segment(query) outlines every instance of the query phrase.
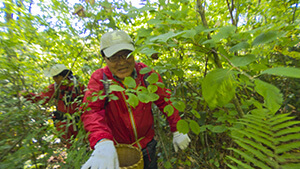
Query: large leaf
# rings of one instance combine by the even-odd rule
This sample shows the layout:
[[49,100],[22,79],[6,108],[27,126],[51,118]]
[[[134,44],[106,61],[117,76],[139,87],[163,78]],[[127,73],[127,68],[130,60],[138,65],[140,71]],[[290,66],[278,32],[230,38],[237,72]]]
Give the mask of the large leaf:
[[175,33],[171,31],[170,32],[163,34],[159,35],[155,37],[150,40],[152,42],[159,41],[157,42],[162,42],[166,43],[169,39],[177,36],[186,32],[182,32],[184,31],[177,33]]
[[126,90],[122,87],[118,85],[110,85],[109,88],[110,92],[109,93],[112,91],[122,91]]
[[264,97],[265,103],[264,103],[267,108],[272,112],[274,113],[279,109],[281,105],[283,100],[282,95],[277,87],[273,85],[260,80],[255,80],[255,89],[260,95]]
[[231,70],[223,69],[216,69],[209,73],[204,79],[202,83],[202,85],[203,91],[202,89],[203,96],[205,100],[208,104],[211,109],[217,108],[215,107],[217,106],[223,106],[229,102],[234,97],[235,93],[236,86],[236,82],[234,78],[233,73]]
[[245,42],[240,42],[242,43],[239,43],[235,45],[228,50],[231,52],[235,52],[240,50],[249,48],[250,47],[249,43]]
[[149,73],[152,69],[149,67],[144,67],[144,68],[140,70],[140,74],[144,74]]
[[182,119],[178,121],[176,126],[178,131],[184,134],[188,133],[189,131],[189,124],[184,120]]
[[217,42],[218,41],[222,39],[225,39],[231,35],[234,34],[234,33],[236,29],[236,27],[234,26],[227,26],[220,28],[219,32],[215,35],[212,36],[212,39]]
[[271,68],[266,70],[260,73],[263,74],[270,74],[279,76],[283,76],[295,78],[300,78],[300,68],[290,67],[274,67],[276,68]]
[[191,120],[189,124],[190,128],[192,131],[193,132],[198,135],[199,134],[201,130],[199,125],[196,121],[192,120]]
[[126,94],[128,95],[128,99],[126,100],[132,107],[136,107],[138,105],[139,101],[138,97],[134,94],[130,93]]
[[136,82],[130,75],[129,77],[125,77],[124,81],[124,85],[125,85],[129,88],[135,88],[136,86]]
[[154,84],[154,83],[158,82],[158,75],[156,73],[152,73],[151,75],[147,77],[146,81],[150,83],[150,84]]
[[256,37],[252,43],[253,46],[260,45],[270,42],[277,39],[278,35],[278,33],[274,31],[270,31],[270,32],[260,34],[260,35]]
[[234,65],[238,67],[243,66],[245,66],[256,60],[255,55],[248,54],[250,55],[240,56],[235,56],[230,60]]

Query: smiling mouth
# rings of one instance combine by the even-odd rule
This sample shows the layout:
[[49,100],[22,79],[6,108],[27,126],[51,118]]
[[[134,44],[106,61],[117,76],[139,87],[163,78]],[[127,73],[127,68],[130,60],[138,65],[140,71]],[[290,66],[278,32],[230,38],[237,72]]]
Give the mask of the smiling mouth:
[[128,68],[126,67],[124,68],[118,69],[119,72],[122,72],[127,71]]

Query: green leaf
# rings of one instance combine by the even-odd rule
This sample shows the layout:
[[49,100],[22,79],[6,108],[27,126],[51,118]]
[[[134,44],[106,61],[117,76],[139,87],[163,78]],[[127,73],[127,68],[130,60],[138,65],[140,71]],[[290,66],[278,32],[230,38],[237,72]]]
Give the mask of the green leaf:
[[215,35],[212,36],[212,39],[216,42],[222,39],[225,39],[231,35],[234,34],[234,33],[236,29],[236,27],[234,26],[226,26],[221,28],[220,28],[219,32]]
[[178,110],[182,112],[184,111],[186,106],[184,102],[180,101],[175,101],[171,103],[173,104],[172,105]]
[[158,75],[156,73],[152,73],[151,75],[147,77],[146,81],[150,83],[150,84],[154,84],[154,83],[158,82]]
[[282,76],[294,78],[300,78],[300,68],[290,67],[278,67],[274,68],[271,68],[266,70],[261,73],[262,74],[269,74],[273,75]]
[[249,54],[250,55],[240,56],[235,56],[230,60],[234,65],[238,67],[243,66],[245,66],[256,60],[256,59],[255,55]]
[[172,71],[175,75],[179,77],[183,77],[184,73],[182,69],[173,69]]
[[118,100],[119,98],[113,94],[112,94],[108,96],[110,97],[109,98],[112,100]]
[[255,80],[255,89],[260,95],[264,97],[265,102],[265,106],[272,112],[274,113],[280,108],[283,101],[282,94],[281,94],[279,89],[275,86],[271,84],[264,82],[260,80]]
[[159,88],[155,85],[149,85],[147,88],[150,94],[151,93],[155,93],[158,89]]
[[128,93],[127,96],[128,94],[128,99],[126,100],[131,106],[135,108],[139,103],[139,101],[138,97],[134,94]]
[[173,106],[169,105],[168,105],[164,107],[164,112],[167,113],[168,116],[170,116],[174,113],[174,109]]
[[113,91],[122,91],[126,90],[122,87],[118,85],[110,85],[109,88],[110,92],[109,93]]
[[195,109],[191,110],[191,112],[196,118],[200,119],[201,117],[199,113],[195,110],[193,110]]
[[189,132],[189,127],[188,122],[186,122],[186,121],[182,119],[178,121],[176,126],[178,131],[181,133],[186,134]]
[[260,34],[260,35],[256,37],[252,43],[253,46],[260,45],[270,42],[277,39],[278,35],[278,33],[274,31],[270,31],[270,32]]
[[165,86],[165,84],[161,82],[156,82],[156,85],[161,88],[164,88]]
[[169,161],[168,161],[164,163],[164,168],[168,169],[171,168],[172,168],[171,162]]
[[184,32],[175,33],[171,31],[170,32],[156,36],[156,37],[150,39],[151,42],[155,42],[155,41],[159,42],[163,42],[166,43],[169,39],[177,36],[184,33]]
[[125,77],[124,81],[124,85],[125,85],[129,88],[135,88],[136,86],[136,81],[130,76],[126,77]]
[[226,127],[221,125],[222,126],[214,126],[211,131],[215,133],[221,133],[226,131],[228,129]]
[[162,23],[160,22],[164,22],[162,20],[158,19],[150,19],[147,23],[151,25],[151,24],[156,25]]
[[180,36],[186,38],[194,39],[194,38],[197,33],[195,29],[190,29],[192,30],[188,30],[184,31],[184,34]]
[[93,102],[97,101],[98,97],[99,96],[93,96],[92,98],[92,102]]
[[235,45],[228,50],[231,52],[235,52],[240,50],[247,49],[250,47],[250,44],[246,42],[241,42]]
[[149,103],[150,102],[149,95],[146,93],[140,92],[138,93],[137,94],[138,98],[141,102],[145,103]]
[[140,52],[147,55],[148,56],[150,56],[155,53],[159,53],[159,52],[151,48],[145,47],[140,51]]
[[155,93],[150,93],[148,94],[149,100],[150,101],[152,101],[153,102],[158,100],[159,98],[159,96]]
[[148,73],[153,69],[149,67],[145,67],[140,70],[140,74],[144,74]]
[[203,96],[205,100],[208,104],[211,109],[213,109],[217,106],[223,106],[229,102],[233,98],[235,94],[236,82],[233,75],[233,72],[229,70],[225,69],[217,69],[212,71],[204,78],[204,79],[202,83],[203,91],[202,89]]
[[197,136],[200,132],[200,127],[198,123],[196,121],[192,120],[191,120],[189,125],[191,129],[191,131],[195,133]]

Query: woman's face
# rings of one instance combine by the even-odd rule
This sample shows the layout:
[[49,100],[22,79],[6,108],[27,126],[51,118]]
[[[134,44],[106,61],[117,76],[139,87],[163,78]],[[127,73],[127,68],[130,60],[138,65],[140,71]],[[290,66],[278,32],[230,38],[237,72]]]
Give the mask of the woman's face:
[[62,81],[64,78],[63,76],[59,75],[55,76],[54,75],[53,79],[58,86]]
[[132,57],[132,55],[127,58],[127,56],[133,51],[125,50],[121,50],[109,58],[105,57],[105,60],[110,71],[120,79],[123,79],[131,75],[134,69],[135,65],[135,60],[133,55]]

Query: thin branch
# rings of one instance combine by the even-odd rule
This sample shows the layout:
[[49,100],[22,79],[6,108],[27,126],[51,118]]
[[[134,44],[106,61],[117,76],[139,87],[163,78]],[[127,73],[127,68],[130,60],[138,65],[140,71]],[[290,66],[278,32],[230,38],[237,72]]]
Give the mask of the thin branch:
[[298,2],[296,2],[296,5],[293,12],[293,18],[292,22],[293,24],[295,20],[295,16],[298,5]]
[[[205,12],[205,2],[204,2],[201,0],[197,0],[197,10],[199,13],[201,17],[202,22],[205,27],[208,28],[207,19],[206,21]],[[213,58],[215,63],[218,68],[221,68],[222,66],[221,61],[220,63],[219,57],[217,53],[213,53]],[[212,39],[210,33],[208,33],[207,37],[208,39]],[[212,48],[213,50],[215,49],[213,48]]]
[[232,25],[236,26],[236,24],[235,20],[233,16],[234,2],[234,0],[231,1],[231,6],[230,8],[230,4],[228,0],[226,0],[227,5],[231,19],[232,23]]
[[226,59],[233,68],[238,70],[238,71],[242,73],[240,74],[243,74],[249,78],[251,80],[253,80],[255,78],[251,76],[243,71],[239,68],[234,65],[226,56],[221,53],[219,53],[215,50],[213,49],[211,50],[214,54],[215,53],[219,54]]

